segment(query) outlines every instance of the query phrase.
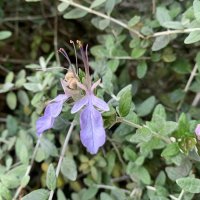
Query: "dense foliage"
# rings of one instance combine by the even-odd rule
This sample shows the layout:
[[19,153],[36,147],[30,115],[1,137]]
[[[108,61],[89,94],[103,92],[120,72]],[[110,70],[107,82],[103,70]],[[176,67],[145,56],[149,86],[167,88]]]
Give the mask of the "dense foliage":
[[[26,200],[65,199],[78,200],[165,200],[169,199],[180,200],[200,199],[200,167],[199,160],[200,143],[195,133],[195,129],[200,120],[200,55],[199,51],[200,43],[200,0],[170,0],[166,1],[156,0],[72,0],[52,1],[26,0],[4,1],[0,1],[0,46],[1,50],[0,61],[0,132],[0,200],[22,199]],[[88,43],[90,71],[95,82],[101,77],[101,83],[95,91],[95,95],[109,103],[110,111],[102,113],[107,136],[105,145],[94,155],[89,154],[80,141],[79,115],[70,113],[74,101],[65,102],[61,115],[57,117],[53,128],[45,132],[40,138],[36,134],[36,121],[43,113],[44,109],[48,102],[63,91],[59,80],[64,78],[69,65],[65,58],[57,52],[60,47],[64,48],[68,54],[72,63],[76,63],[74,48],[69,41],[82,40],[84,46]],[[80,79],[85,77],[83,62],[77,45],[77,54]]]

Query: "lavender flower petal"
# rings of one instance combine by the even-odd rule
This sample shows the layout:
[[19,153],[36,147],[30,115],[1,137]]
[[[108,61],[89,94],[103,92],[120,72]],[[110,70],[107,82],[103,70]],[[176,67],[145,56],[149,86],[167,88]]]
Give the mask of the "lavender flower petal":
[[199,141],[200,139],[200,124],[198,124],[195,130],[196,135]]
[[36,126],[37,134],[38,136],[44,132],[44,131],[49,129],[53,127],[54,120],[55,119],[49,116],[51,115],[45,115],[41,117],[36,121]]
[[36,126],[37,134],[38,135],[42,134],[45,130],[52,128],[56,117],[61,113],[64,102],[69,98],[69,95],[63,94],[61,94],[59,95],[49,103],[45,109],[44,114],[43,116],[39,118],[36,122]]
[[101,80],[100,78],[99,80],[94,83],[93,84],[91,88],[91,92],[92,91],[100,84]]
[[64,102],[69,98],[69,95],[61,94],[59,95],[51,101],[52,102],[48,104],[45,110],[44,115],[50,115],[50,116],[55,118],[56,117],[61,113]]
[[92,104],[98,108],[103,111],[109,111],[109,107],[107,103],[101,99],[96,97],[96,96],[93,95],[92,98]]
[[51,99],[51,103],[53,100],[54,102],[65,101],[69,98],[69,95],[65,94],[59,94],[57,97],[52,100]]
[[82,106],[85,106],[88,102],[88,96],[86,96],[76,102],[75,103],[71,110],[72,115],[73,114],[77,112],[82,108],[84,107]]
[[45,110],[44,116],[45,114],[46,116],[48,112],[50,116],[54,118],[56,117],[61,113],[64,102],[65,101],[59,101],[61,102],[57,102],[51,103],[48,105],[47,106]]
[[103,127],[103,121],[100,112],[95,109],[92,105],[88,105],[81,113],[80,118],[80,123],[81,129],[80,136],[82,144],[88,149],[86,150],[92,154],[96,154],[98,151],[99,147],[101,147],[105,142],[106,138],[105,131]]

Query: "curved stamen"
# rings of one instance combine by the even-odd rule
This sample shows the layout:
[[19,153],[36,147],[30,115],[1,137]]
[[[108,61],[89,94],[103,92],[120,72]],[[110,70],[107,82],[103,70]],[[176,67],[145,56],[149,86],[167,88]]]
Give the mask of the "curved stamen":
[[78,62],[76,49],[74,41],[70,40],[70,43],[73,44],[74,51],[75,55],[76,63],[76,71],[78,74]]
[[88,44],[86,47],[86,54],[84,51],[81,41],[77,40],[77,45],[78,43],[81,53],[82,59],[84,64],[86,76],[86,82],[89,88],[91,87],[91,82],[89,70],[88,56],[87,52]]
[[76,72],[70,60],[68,55],[64,49],[62,48],[61,47],[58,51],[66,58],[68,62],[70,67],[72,70],[74,77],[77,77]]

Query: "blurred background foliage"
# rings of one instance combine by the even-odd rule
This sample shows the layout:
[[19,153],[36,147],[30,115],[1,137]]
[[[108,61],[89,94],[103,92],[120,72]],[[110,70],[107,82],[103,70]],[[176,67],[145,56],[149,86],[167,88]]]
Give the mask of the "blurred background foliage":
[[[199,102],[200,98],[200,56],[199,52],[200,40],[200,0],[170,0],[166,1],[156,0],[70,0],[55,1],[51,0],[19,0],[11,1],[1,0],[0,5],[0,130],[0,199],[44,200],[49,198],[49,190],[55,190],[54,199],[63,200],[69,199],[76,200],[88,200],[92,199],[109,200],[138,199],[163,200],[171,199],[182,200],[199,199],[200,187],[200,170],[198,150],[200,145],[195,137],[194,130],[200,118]],[[35,121],[41,115],[46,104],[53,98],[62,91],[59,81],[66,72],[61,66],[68,67],[68,63],[57,51],[60,47],[64,47],[68,53],[72,63],[76,63],[73,46],[68,41],[77,39],[89,45],[89,56],[91,71],[95,80],[102,78],[102,85],[97,91],[97,95],[109,102],[111,110],[103,114],[105,127],[107,128],[107,142],[97,155],[93,156],[89,155],[80,143],[78,125],[73,131],[61,168],[61,172],[56,182],[55,170],[59,156],[67,131],[74,116],[70,114],[70,104],[65,104],[62,114],[56,121],[54,128],[45,133],[39,145],[35,131]],[[81,58],[78,50],[78,57],[79,67],[83,69]],[[36,144],[37,152],[34,151]]]

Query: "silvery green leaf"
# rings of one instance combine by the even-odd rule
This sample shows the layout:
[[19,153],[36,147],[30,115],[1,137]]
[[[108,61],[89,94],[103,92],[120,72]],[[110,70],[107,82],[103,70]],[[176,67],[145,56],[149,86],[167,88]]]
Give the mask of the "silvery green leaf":
[[9,91],[9,90],[13,88],[14,84],[12,83],[6,83],[4,84],[0,84],[0,93],[4,93]]
[[21,180],[21,186],[24,187],[28,184],[30,180],[30,176],[29,175],[25,175]]
[[77,171],[76,164],[73,158],[71,156],[69,157],[65,157],[63,160],[61,167],[61,171],[64,177],[70,180],[75,181],[77,177]]
[[56,180],[57,182],[54,166],[53,168],[53,164],[50,164],[47,171],[46,182],[47,187],[51,190],[55,190],[56,186]]
[[169,16],[169,11],[164,7],[157,7],[156,12],[156,18],[159,22],[162,27],[164,23],[170,21],[172,21],[170,14]]
[[57,192],[57,200],[67,200],[65,196],[63,191],[60,189],[58,189]]
[[167,21],[163,23],[163,26],[170,29],[184,29],[184,27],[181,22],[177,21]]
[[129,20],[128,25],[130,27],[134,26],[140,21],[141,17],[136,15],[137,16],[135,16]]
[[3,199],[7,200],[11,200],[12,198],[11,193],[6,186],[4,186],[0,181],[0,196],[4,198]]
[[94,8],[99,6],[103,4],[106,0],[94,0],[91,5],[90,8]]
[[200,21],[200,1],[198,0],[194,0],[193,3],[194,14],[197,21]]
[[37,92],[42,91],[43,88],[41,84],[39,83],[25,83],[24,86],[24,88],[28,90],[33,92]]
[[182,189],[187,192],[194,193],[200,193],[200,179],[195,178],[191,177],[184,177],[186,178],[181,178],[177,180],[176,181],[176,182],[181,188]]
[[104,192],[103,191],[100,195],[100,200],[114,200],[110,195]]
[[84,17],[87,13],[87,12],[78,8],[75,8],[65,14],[63,16],[64,19],[76,19]]
[[6,77],[5,79],[5,83],[11,83],[14,79],[14,72],[9,72]]
[[42,150],[45,152],[46,156],[47,157],[51,155],[52,156],[56,156],[58,155],[58,151],[54,143],[47,139],[43,137],[40,142]]
[[65,11],[69,6],[69,3],[63,2],[61,2],[57,7],[58,11],[61,12]]
[[152,51],[158,51],[162,49],[168,45],[170,41],[170,37],[167,35],[164,35],[160,36],[156,37],[156,38],[154,42],[152,47]]
[[146,100],[136,107],[136,109],[139,117],[140,116],[145,116],[149,114],[152,110],[156,103],[156,100],[154,96],[152,96],[146,99]]
[[141,79],[144,77],[147,71],[147,63],[144,61],[142,61],[138,63],[137,68],[137,77]]
[[44,189],[39,189],[37,190],[36,190],[28,194],[21,199],[23,200],[47,200],[49,196],[49,191]]
[[16,108],[17,104],[17,98],[15,93],[13,92],[9,92],[6,97],[6,101],[8,106],[11,110],[14,110]]
[[19,102],[24,106],[28,106],[29,104],[29,98],[27,94],[24,90],[19,90],[17,94]]
[[16,142],[15,147],[16,153],[21,162],[25,164],[28,163],[29,159],[28,150],[26,146],[21,139],[18,138]]
[[128,115],[129,112],[131,108],[132,99],[131,88],[133,87],[126,87],[126,91],[124,88],[123,92],[120,97],[119,104],[119,112],[122,117],[126,117],[124,116]]
[[20,181],[17,177],[16,175],[12,174],[13,175],[5,174],[1,176],[0,179],[1,181],[4,185],[5,186],[10,189],[16,188],[20,185]]
[[3,40],[9,38],[12,34],[12,32],[8,31],[0,31],[0,40]]
[[200,41],[200,31],[193,31],[195,32],[191,32],[185,39],[184,42],[185,44],[189,44],[194,43]]

